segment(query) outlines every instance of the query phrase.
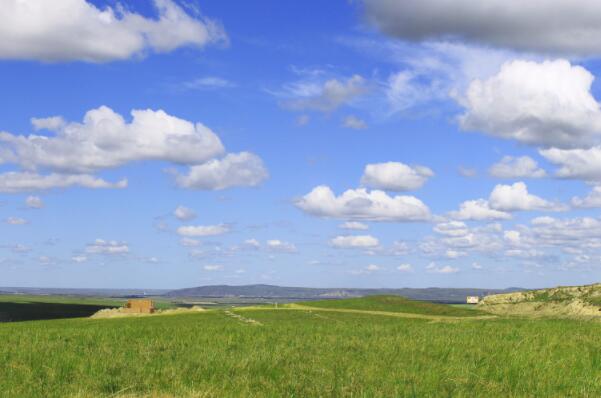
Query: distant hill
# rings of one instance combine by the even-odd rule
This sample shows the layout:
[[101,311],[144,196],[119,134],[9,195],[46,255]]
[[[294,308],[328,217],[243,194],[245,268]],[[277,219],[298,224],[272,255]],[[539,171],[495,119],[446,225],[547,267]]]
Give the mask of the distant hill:
[[485,297],[479,304],[479,308],[485,311],[502,315],[514,315],[534,317],[596,318],[601,317],[601,283],[592,285],[560,287],[493,295]]
[[102,297],[124,297],[135,296],[135,297],[147,295],[148,296],[159,296],[169,291],[166,289],[161,290],[159,289],[99,289],[75,288],[49,288],[27,287],[0,287],[0,294],[16,294],[39,295],[93,296]]
[[375,295],[398,295],[417,300],[458,303],[465,302],[466,296],[471,295],[484,296],[494,294],[507,293],[524,290],[519,288],[499,289],[453,288],[425,288],[421,289],[413,288],[387,289],[330,288],[319,288],[287,287],[261,284],[240,286],[220,285],[195,287],[170,291],[164,295],[168,297],[178,298],[189,297],[187,298],[197,297],[215,298],[228,297],[251,298],[277,298],[300,299],[314,299],[356,297]]

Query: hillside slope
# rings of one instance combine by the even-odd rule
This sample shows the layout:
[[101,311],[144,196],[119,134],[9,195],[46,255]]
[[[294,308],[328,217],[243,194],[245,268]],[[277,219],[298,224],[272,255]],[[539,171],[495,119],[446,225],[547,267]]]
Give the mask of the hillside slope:
[[580,286],[561,287],[487,296],[478,305],[479,309],[499,315],[510,315],[544,317],[594,318],[601,318],[601,284]]

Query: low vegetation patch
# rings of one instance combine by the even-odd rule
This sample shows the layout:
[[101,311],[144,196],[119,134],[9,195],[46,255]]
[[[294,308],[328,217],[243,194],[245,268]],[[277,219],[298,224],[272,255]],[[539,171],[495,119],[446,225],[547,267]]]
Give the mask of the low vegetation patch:
[[358,298],[331,300],[314,301],[299,303],[301,305],[310,307],[336,309],[349,309],[369,311],[395,312],[400,313],[416,314],[440,316],[467,317],[481,315],[485,315],[485,313],[476,309],[412,300],[400,296],[386,295],[380,296],[369,296]]

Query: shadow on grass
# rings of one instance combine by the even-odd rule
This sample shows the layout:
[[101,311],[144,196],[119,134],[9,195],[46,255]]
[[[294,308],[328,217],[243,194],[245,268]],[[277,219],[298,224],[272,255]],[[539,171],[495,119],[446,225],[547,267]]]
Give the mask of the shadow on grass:
[[0,322],[9,322],[35,320],[42,320],[83,317],[88,317],[102,309],[115,307],[111,306],[82,304],[58,303],[28,302],[21,302],[17,303],[9,302],[0,302]]

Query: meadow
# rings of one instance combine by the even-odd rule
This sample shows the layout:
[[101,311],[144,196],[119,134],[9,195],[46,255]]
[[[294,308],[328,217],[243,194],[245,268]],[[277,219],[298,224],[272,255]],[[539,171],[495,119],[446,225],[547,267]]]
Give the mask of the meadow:
[[[0,396],[13,397],[389,397],[530,397],[601,396],[601,323],[594,321],[507,318],[483,319],[465,314],[452,318],[440,314],[446,306],[425,308],[420,304],[402,303],[425,319],[401,318],[381,314],[339,312],[330,308],[319,308],[319,304],[312,309],[278,307],[212,310],[201,313],[154,317],[98,320],[78,319],[0,323]],[[390,299],[382,299],[380,304],[355,302],[350,308],[387,306],[390,313]],[[449,307],[463,311],[475,311],[470,309]]]

